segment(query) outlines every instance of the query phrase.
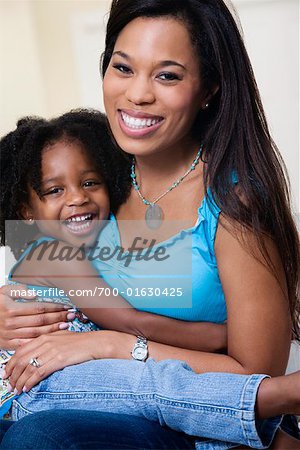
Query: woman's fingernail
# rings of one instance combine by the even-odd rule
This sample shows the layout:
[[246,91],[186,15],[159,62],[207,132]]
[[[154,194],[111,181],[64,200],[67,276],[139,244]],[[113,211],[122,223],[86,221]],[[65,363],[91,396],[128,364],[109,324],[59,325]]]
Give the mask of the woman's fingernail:
[[27,392],[27,388],[25,385],[22,390],[24,394],[25,393]]
[[63,330],[68,329],[69,325],[68,323],[62,323],[60,324],[59,325],[59,329]]
[[71,312],[67,314],[67,319],[70,320],[71,320],[75,319],[76,315],[72,312]]
[[7,386],[7,390],[10,394],[13,390],[13,389],[11,385],[9,383]]
[[7,377],[7,375],[5,369],[3,369],[2,373],[0,375],[2,378],[2,379],[6,379]]
[[15,388],[13,392],[15,396],[16,395],[19,395],[19,392],[17,388]]

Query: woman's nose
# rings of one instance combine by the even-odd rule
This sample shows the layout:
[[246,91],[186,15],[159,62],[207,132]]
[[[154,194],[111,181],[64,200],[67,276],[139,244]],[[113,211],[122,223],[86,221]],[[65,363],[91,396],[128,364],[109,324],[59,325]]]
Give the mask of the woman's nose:
[[69,206],[79,206],[83,205],[89,201],[89,197],[84,189],[78,188],[79,189],[74,189],[70,190],[67,194],[66,203]]
[[127,99],[132,103],[138,105],[146,103],[149,104],[154,103],[155,97],[151,81],[144,77],[140,76],[136,76],[128,80],[129,84],[127,88],[126,95]]

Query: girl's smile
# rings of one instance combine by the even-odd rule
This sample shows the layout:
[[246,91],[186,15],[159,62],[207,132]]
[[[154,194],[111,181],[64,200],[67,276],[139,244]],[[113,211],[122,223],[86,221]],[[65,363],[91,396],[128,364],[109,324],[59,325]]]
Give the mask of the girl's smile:
[[75,140],[69,140],[65,138],[44,148],[42,154],[42,174],[41,187],[39,195],[33,188],[29,186],[29,203],[23,207],[23,217],[37,220],[39,228],[43,233],[79,246],[83,244],[92,245],[96,238],[99,231],[100,221],[107,219],[110,207],[107,189],[100,173],[96,171],[92,162],[81,144]]

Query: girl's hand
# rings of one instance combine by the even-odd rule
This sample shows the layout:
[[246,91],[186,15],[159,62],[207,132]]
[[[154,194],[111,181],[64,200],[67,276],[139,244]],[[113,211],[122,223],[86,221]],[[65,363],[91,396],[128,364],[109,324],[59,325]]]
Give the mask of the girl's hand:
[[68,312],[63,305],[34,302],[34,297],[31,295],[21,297],[30,300],[27,304],[13,301],[13,299],[20,297],[11,291],[23,291],[28,290],[26,286],[17,285],[15,286],[9,285],[0,287],[0,348],[10,350],[14,350],[31,339],[49,333],[59,330],[68,328],[68,320],[74,320],[74,314]]
[[[95,339],[98,333],[104,333],[103,337],[105,337],[105,332],[94,332],[78,333],[65,331],[64,331],[41,336],[20,347],[11,359],[7,362],[3,378],[9,378],[9,382],[16,395],[28,391],[42,380],[58,370],[60,370],[67,366],[82,363],[94,359]],[[34,358],[38,360],[39,367],[31,365],[30,362]],[[101,354],[104,358],[105,345],[103,345],[103,355]]]

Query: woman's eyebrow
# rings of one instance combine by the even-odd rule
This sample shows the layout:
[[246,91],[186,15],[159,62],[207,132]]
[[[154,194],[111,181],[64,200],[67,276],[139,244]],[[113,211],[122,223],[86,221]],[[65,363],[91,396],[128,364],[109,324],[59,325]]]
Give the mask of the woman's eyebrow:
[[185,71],[186,69],[186,67],[178,62],[171,60],[163,60],[165,61],[161,61],[158,63],[158,67],[175,66],[177,66],[183,68]]
[[121,51],[116,51],[114,52],[113,52],[112,56],[117,55],[122,57],[128,60],[132,59],[130,57],[130,56],[125,53]]
[[[178,62],[173,60],[162,60],[164,61],[160,61],[157,65],[159,67],[173,66],[177,66],[182,68],[186,71],[186,67]],[[116,55],[120,56],[125,59],[129,61],[131,60],[131,57],[127,54],[121,51],[115,51],[112,56]]]

